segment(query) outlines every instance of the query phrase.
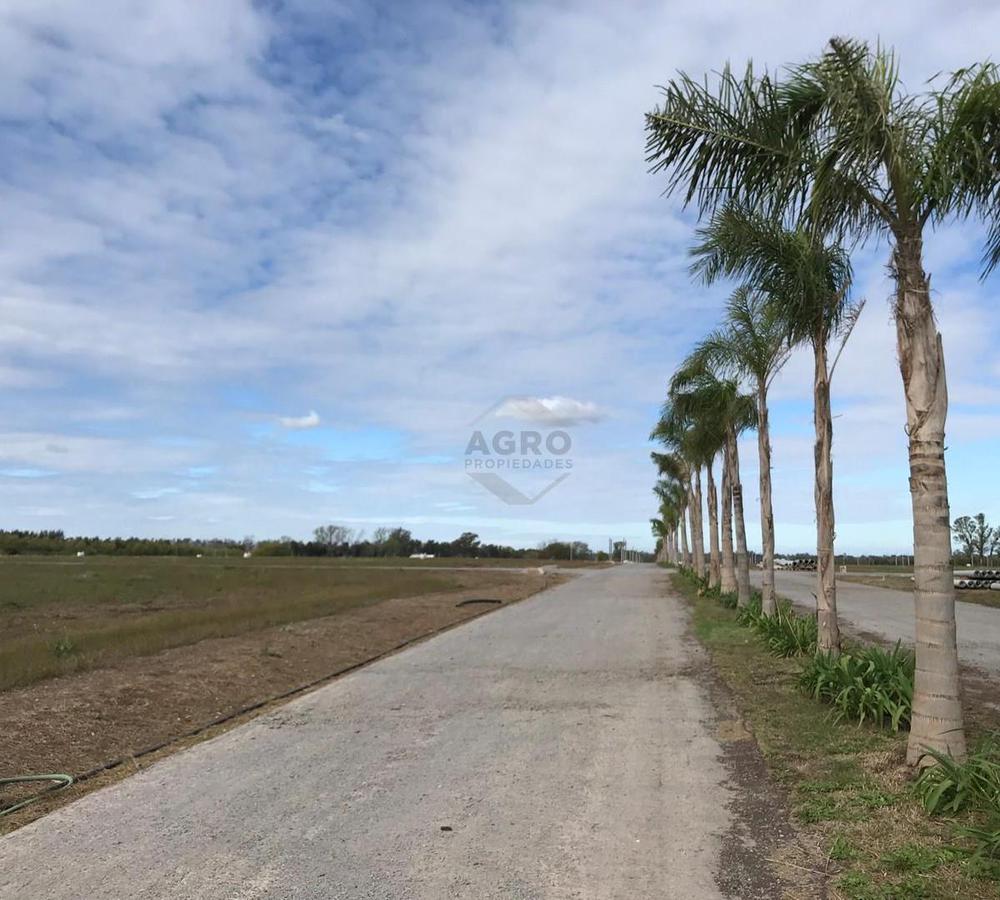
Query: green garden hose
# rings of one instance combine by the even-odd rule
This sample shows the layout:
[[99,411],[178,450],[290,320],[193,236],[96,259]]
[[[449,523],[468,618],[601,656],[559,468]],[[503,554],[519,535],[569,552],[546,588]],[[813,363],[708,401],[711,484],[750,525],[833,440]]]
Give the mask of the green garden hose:
[[9,806],[0,809],[0,817],[4,816],[22,808],[36,801],[47,794],[63,789],[71,785],[74,781],[73,777],[67,774],[39,774],[0,778],[0,787],[8,785],[37,782],[52,782],[49,786],[35,795]]

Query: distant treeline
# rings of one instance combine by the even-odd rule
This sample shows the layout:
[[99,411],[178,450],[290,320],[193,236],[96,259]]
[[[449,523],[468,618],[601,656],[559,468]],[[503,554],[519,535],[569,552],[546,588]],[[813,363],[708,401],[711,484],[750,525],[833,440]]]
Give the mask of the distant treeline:
[[607,553],[593,553],[584,542],[546,542],[534,548],[518,548],[502,545],[481,543],[477,533],[465,532],[452,541],[422,540],[416,538],[405,528],[378,528],[370,537],[342,526],[330,525],[317,528],[311,541],[301,541],[287,536],[259,541],[251,536],[238,540],[220,538],[208,540],[189,539],[109,538],[64,535],[64,531],[0,531],[0,555],[84,554],[131,556],[239,556],[247,551],[259,556],[350,557],[405,557],[419,553],[442,557],[519,558],[532,559],[607,559]]
[[62,530],[45,531],[0,530],[0,555],[35,554],[74,554],[80,552],[105,555],[140,556],[167,555],[192,556],[211,553],[239,555],[243,552],[242,542],[229,540],[157,539],[130,537],[107,538],[80,536],[66,536]]

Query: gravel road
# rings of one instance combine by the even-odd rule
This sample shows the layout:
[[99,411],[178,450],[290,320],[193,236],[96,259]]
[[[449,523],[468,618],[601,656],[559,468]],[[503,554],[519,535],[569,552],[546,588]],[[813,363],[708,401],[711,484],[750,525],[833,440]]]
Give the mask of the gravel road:
[[[84,798],[0,840],[0,897],[222,900],[340,898],[597,898],[698,900],[723,896],[716,882],[721,860],[732,859],[735,810],[745,801],[722,748],[702,651],[686,634],[686,612],[679,602],[664,598],[663,573],[651,566],[634,565],[593,572],[371,665],[270,713]],[[745,889],[738,896],[774,896],[772,889]]]
[[[912,594],[908,592],[837,580],[838,613],[842,619],[865,631],[880,635],[891,641],[901,640],[912,645],[914,641],[914,611]],[[960,657],[963,662],[991,673],[1000,673],[1000,610],[972,603],[958,602],[956,606],[957,629]],[[779,594],[809,609],[815,609],[816,573],[778,571],[776,575],[776,589]],[[760,586],[760,571],[752,571],[751,578],[756,586]]]

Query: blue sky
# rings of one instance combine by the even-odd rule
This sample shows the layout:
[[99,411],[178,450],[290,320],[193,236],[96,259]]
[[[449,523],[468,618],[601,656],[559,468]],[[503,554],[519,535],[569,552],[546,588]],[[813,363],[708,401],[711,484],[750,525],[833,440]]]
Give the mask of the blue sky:
[[[93,534],[306,536],[316,524],[335,520],[361,529],[403,523],[422,536],[449,537],[471,528],[490,540],[525,544],[571,536],[603,547],[610,535],[649,545],[648,519],[655,511],[646,438],[673,366],[717,318],[726,291],[693,286],[685,271],[692,221],[644,170],[642,117],[677,68],[700,74],[730,59],[775,65],[816,53],[835,32],[882,39],[899,48],[908,85],[989,55],[1000,20],[991,4],[909,4],[905,11],[846,1],[802,12],[798,3],[716,4],[243,2],[8,0],[0,14],[0,130],[0,525]],[[869,303],[834,381],[837,532],[841,550],[906,550],[910,535],[903,411],[882,247],[856,258],[858,291]],[[949,455],[953,513],[1000,515],[995,449],[1000,432],[1000,328],[995,281],[978,281],[981,228],[972,223],[948,228],[928,241],[928,264],[948,357],[951,400]],[[471,421],[505,397],[562,398],[574,443],[572,476],[533,506],[507,506],[465,474],[463,462]],[[774,388],[775,507],[779,550],[808,549],[813,532],[808,358],[797,354]],[[756,499],[753,437],[742,448],[747,497]],[[554,428],[551,420],[527,406],[520,409],[523,427]],[[753,506],[747,518],[751,539],[759,533]]]

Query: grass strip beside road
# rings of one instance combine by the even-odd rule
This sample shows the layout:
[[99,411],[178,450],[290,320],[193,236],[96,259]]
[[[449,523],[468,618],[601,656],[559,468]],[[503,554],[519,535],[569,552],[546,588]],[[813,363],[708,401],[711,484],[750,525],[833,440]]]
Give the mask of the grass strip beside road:
[[711,654],[716,670],[733,694],[776,780],[786,791],[801,841],[780,860],[792,873],[803,868],[822,877],[830,897],[848,900],[977,900],[996,897],[1000,880],[1000,862],[968,856],[951,820],[928,818],[912,788],[912,774],[905,764],[905,734],[835,721],[828,709],[803,693],[798,685],[802,660],[774,658],[750,631],[736,623],[736,612],[698,594],[694,585],[675,574],[672,585],[691,605],[695,633]]

